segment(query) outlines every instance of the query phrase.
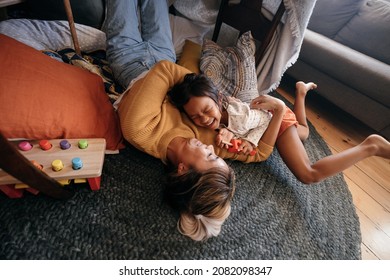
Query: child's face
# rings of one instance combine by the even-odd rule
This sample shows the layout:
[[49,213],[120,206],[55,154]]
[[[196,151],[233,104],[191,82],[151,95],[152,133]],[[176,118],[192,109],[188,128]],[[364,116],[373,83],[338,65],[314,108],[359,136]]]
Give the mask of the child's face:
[[206,96],[200,97],[191,97],[189,101],[183,107],[185,111],[192,121],[198,126],[204,127],[215,130],[219,127],[221,119],[221,113],[217,105],[211,98]]

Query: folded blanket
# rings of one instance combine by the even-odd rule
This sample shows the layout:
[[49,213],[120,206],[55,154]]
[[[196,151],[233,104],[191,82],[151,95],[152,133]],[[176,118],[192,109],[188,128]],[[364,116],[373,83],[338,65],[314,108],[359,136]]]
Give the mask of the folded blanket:
[[[306,29],[311,15],[316,2],[316,0],[283,0],[286,10],[285,14],[282,20],[284,24],[280,26],[268,48],[264,58],[261,62],[257,69],[258,77],[258,83],[259,93],[262,94],[267,93],[277,88],[285,71],[297,61],[300,51]],[[281,1],[270,0],[264,0],[263,4],[263,8],[274,14],[277,10]]]
[[105,50],[99,50],[92,52],[86,53],[82,52],[81,56],[77,54],[74,49],[70,48],[66,48],[58,51],[50,50],[43,50],[42,52],[47,55],[61,62],[67,63],[84,69],[97,75],[101,77],[105,87],[105,91],[110,99],[111,103],[114,103],[124,91],[124,90],[119,84],[115,82],[112,72],[106,59],[106,54]]

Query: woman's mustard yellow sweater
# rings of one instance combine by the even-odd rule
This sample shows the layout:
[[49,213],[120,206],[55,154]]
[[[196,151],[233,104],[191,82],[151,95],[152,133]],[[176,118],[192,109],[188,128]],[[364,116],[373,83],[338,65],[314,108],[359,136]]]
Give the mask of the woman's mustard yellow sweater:
[[[189,118],[170,103],[167,97],[167,92],[177,83],[181,82],[186,74],[191,72],[183,67],[168,61],[161,61],[154,66],[143,78],[134,83],[132,87],[128,90],[119,105],[118,111],[124,138],[135,147],[149,154],[166,162],[167,149],[168,145],[174,137],[196,138],[208,145],[215,143],[216,132],[208,129],[195,126]],[[216,154],[222,158],[238,160],[245,162],[256,162],[265,160],[272,153],[273,147],[266,144],[260,141],[258,147],[257,153],[253,156],[247,156],[231,153],[214,145]]]

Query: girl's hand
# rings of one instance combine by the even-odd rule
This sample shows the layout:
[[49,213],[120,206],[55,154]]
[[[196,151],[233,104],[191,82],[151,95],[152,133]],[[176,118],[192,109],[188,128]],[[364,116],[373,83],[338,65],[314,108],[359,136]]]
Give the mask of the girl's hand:
[[228,149],[230,146],[230,141],[233,139],[234,135],[232,132],[225,128],[221,128],[219,131],[218,135],[216,137],[216,144],[218,147]]
[[241,139],[241,143],[239,147],[240,153],[245,155],[249,155],[252,152],[254,148],[252,144],[251,142],[250,144],[250,142],[243,139]]
[[251,101],[250,106],[250,108],[255,109],[260,109],[273,112],[276,111],[285,110],[285,103],[281,100],[277,98],[273,97],[269,95],[262,95],[258,97],[257,97]]

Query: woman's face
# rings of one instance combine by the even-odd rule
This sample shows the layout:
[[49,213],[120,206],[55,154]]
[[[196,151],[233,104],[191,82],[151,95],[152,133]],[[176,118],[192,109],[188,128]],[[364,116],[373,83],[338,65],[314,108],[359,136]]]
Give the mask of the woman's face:
[[206,96],[200,97],[191,97],[187,103],[183,107],[185,111],[189,117],[197,126],[204,127],[215,130],[219,127],[221,118],[221,113],[217,105],[211,98]]
[[228,168],[228,167],[225,161],[214,153],[214,147],[211,145],[207,146],[197,139],[196,138],[192,138],[187,140],[184,144],[179,150],[179,156],[178,158],[180,163],[182,163],[184,167],[184,172],[190,168],[194,168],[196,170],[203,171],[212,168],[217,167],[224,168]]

